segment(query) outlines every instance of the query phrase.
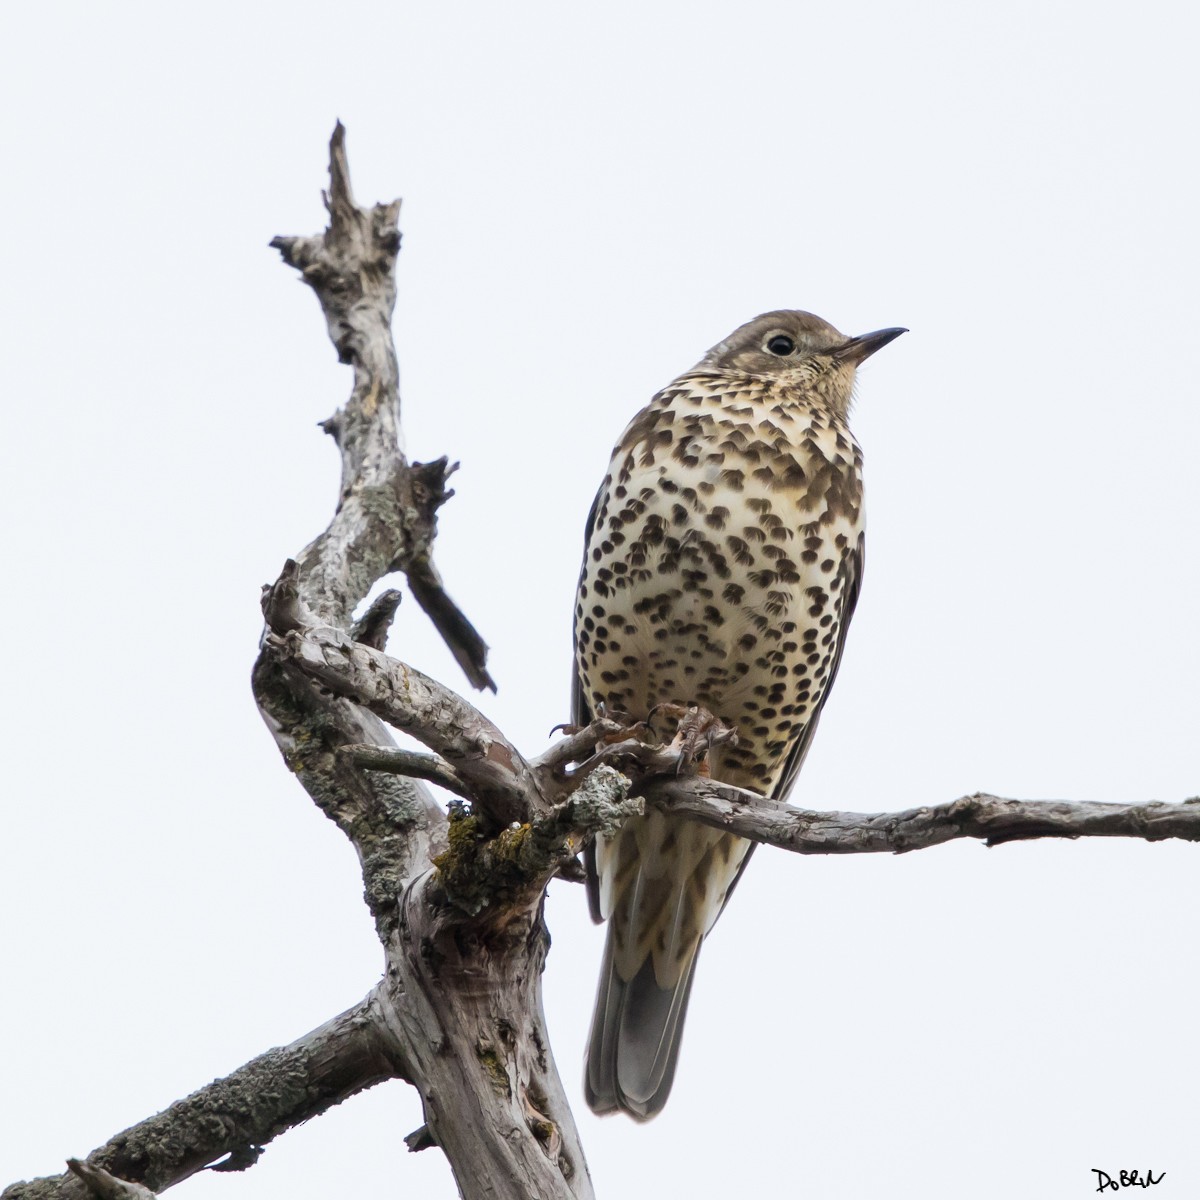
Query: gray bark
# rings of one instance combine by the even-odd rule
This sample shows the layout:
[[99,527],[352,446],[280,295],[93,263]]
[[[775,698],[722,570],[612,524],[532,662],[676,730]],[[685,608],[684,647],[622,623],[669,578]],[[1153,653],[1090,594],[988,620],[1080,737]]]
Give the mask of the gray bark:
[[[694,742],[681,735],[668,747],[645,742],[645,731],[604,719],[569,733],[545,754],[528,761],[494,724],[454,691],[384,653],[399,592],[384,592],[356,622],[353,614],[377,579],[399,569],[475,687],[492,687],[483,640],[446,594],[431,556],[438,508],[447,498],[448,463],[410,464],[401,446],[397,365],[390,329],[395,293],[398,202],[365,209],[353,202],[340,124],[331,143],[330,225],[323,235],[272,242],[318,296],[339,358],[354,369],[353,393],[325,426],[342,453],[342,480],[336,512],[327,530],[290,561],[262,597],[266,626],[253,677],[255,697],[288,767],[358,851],[368,906],[387,957],[384,979],[360,1005],[286,1048],[272,1051],[112,1139],[61,1176],[11,1185],[0,1200],[148,1196],[205,1168],[246,1169],[273,1137],[376,1082],[404,1078],[419,1090],[427,1123],[407,1139],[414,1150],[437,1145],[446,1154],[463,1197],[519,1200],[593,1195],[583,1151],[552,1056],[542,1008],[541,976],[549,943],[541,908],[551,877],[578,878],[576,855],[587,840],[650,805],[798,853],[904,852],[966,837],[998,842],[1035,837],[1112,836],[1200,840],[1200,799],[1177,804],[1117,805],[1021,802],[980,795],[901,813],[860,814],[800,811],[698,775]],[[466,800],[443,813],[420,781],[434,781]],[[429,752],[399,751],[387,727],[411,733]]]
[[1169,839],[1200,841],[1200,798],[1174,803],[1150,802],[1136,805],[1083,802],[1014,800],[978,793],[944,804],[897,812],[869,814],[807,811],[784,805],[772,806],[760,797],[704,779],[680,781],[655,780],[646,787],[647,802],[749,839],[802,854],[903,853],[962,839],[983,840],[988,846],[1037,838],[1125,837],[1154,841]]

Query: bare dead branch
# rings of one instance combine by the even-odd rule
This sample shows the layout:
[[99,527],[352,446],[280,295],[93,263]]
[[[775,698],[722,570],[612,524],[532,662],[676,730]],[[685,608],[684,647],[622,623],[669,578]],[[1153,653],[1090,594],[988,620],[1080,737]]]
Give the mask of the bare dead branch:
[[301,593],[322,619],[348,629],[354,607],[404,549],[403,511],[408,494],[399,431],[398,372],[390,328],[395,299],[394,263],[401,243],[397,223],[399,200],[365,209],[355,204],[350,187],[343,127],[338,123],[330,144],[330,191],[325,197],[331,220],[325,233],[311,237],[276,237],[272,242],[288,264],[298,269],[317,296],[340,361],[353,366],[354,380],[350,401],[324,425],[337,442],[342,456],[342,479],[338,509],[328,529],[298,556]]
[[[407,550],[408,513],[413,507],[408,465],[401,451],[397,365],[390,326],[395,300],[395,262],[400,242],[397,220],[399,201],[362,209],[353,201],[346,158],[344,130],[339,122],[330,144],[329,226],[320,236],[276,238],[272,243],[316,293],[340,360],[352,365],[354,377],[350,399],[325,425],[341,452],[342,477],[337,510],[327,529],[290,562],[263,598],[268,629],[295,630],[320,619],[349,632],[354,609],[371,588]],[[353,704],[333,701],[307,677],[262,652],[254,669],[254,697],[288,765],[315,801],[352,840],[363,866],[367,898],[379,932],[386,939],[397,918],[395,896],[405,877],[427,866],[431,845],[440,841],[445,819],[427,789],[403,777],[363,772],[338,752],[348,744],[388,745],[393,740],[381,721]],[[384,636],[390,602],[379,599],[355,631],[370,639]]]
[[[368,899],[389,959],[381,1017],[423,1098],[430,1135],[444,1149],[464,1197],[589,1197],[591,1186],[575,1126],[554,1065],[541,1008],[540,980],[546,942],[539,905],[526,892],[512,909],[490,902],[472,916],[450,902],[440,874],[427,866],[431,851],[454,851],[445,819],[422,788],[394,774],[358,767],[344,748],[364,744],[391,749],[391,738],[379,717],[411,733],[439,757],[471,796],[475,825],[496,834],[513,821],[533,822],[552,813],[525,761],[496,728],[456,694],[381,654],[388,612],[380,605],[352,627],[351,613],[377,579],[398,568],[476,687],[495,687],[486,670],[486,645],[446,593],[431,557],[438,510],[449,496],[447,461],[410,465],[401,453],[396,360],[390,333],[398,236],[395,204],[360,210],[350,192],[341,125],[331,143],[330,227],[321,237],[274,242],[318,296],[340,358],[355,368],[349,403],[324,424],[342,452],[342,483],[337,511],[328,529],[298,556],[293,575],[285,571],[264,607],[268,628],[255,674],[255,696],[287,760],[315,801],[339,823],[359,852]],[[548,844],[545,857],[562,855]]]
[[476,687],[495,687],[486,670],[487,645],[446,594],[431,560],[437,510],[451,494],[445,489],[446,461],[410,465],[403,453],[400,435],[398,370],[390,326],[396,298],[395,263],[400,245],[399,200],[362,209],[353,199],[345,148],[345,130],[339,121],[330,143],[330,189],[325,198],[331,221],[324,234],[311,237],[276,237],[271,243],[315,291],[340,360],[354,367],[351,401],[323,424],[342,453],[342,482],[337,513],[328,530],[300,554],[301,594],[312,599],[319,619],[347,629],[354,608],[376,580],[395,568],[407,572],[415,595]]
[[301,600],[298,583],[299,567],[295,560],[287,559],[280,575],[274,584],[265,585],[262,589],[260,603],[267,626],[279,633],[302,629],[313,623],[315,617],[307,605]]
[[382,1020],[379,988],[359,1004],[284,1048],[271,1050],[143,1122],[115,1136],[72,1169],[73,1173],[14,1184],[2,1192],[3,1200],[80,1200],[89,1195],[142,1200],[192,1175],[224,1157],[262,1148],[281,1132],[323,1112],[352,1095],[385,1080],[404,1077],[406,1072]]
[[423,1124],[416,1130],[405,1136],[404,1141],[410,1152],[415,1153],[437,1146],[427,1125]]
[[422,673],[327,626],[266,636],[265,649],[279,664],[291,664],[322,685],[376,714],[393,727],[407,732],[445,759],[470,787],[474,804],[497,827],[528,820],[549,808],[540,798],[539,783],[521,754],[487,718],[457,694]]
[[[603,766],[615,767],[632,778],[631,796],[644,796],[648,804],[760,843],[803,854],[902,853],[965,838],[983,840],[990,846],[1010,841],[1038,838],[1128,837],[1152,841],[1171,839],[1200,841],[1200,797],[1177,803],[1112,804],[1088,802],[1008,800],[979,792],[948,803],[903,811],[864,814],[802,810],[694,773],[677,737],[670,745],[648,743],[629,736],[618,741],[606,740],[628,732],[618,721],[598,720],[583,730],[572,732],[534,762],[534,770],[551,771],[555,791],[545,782],[542,791],[556,798]],[[565,769],[572,761],[580,763],[572,771]]]
[[[363,615],[351,626],[351,635],[353,639],[379,650],[385,650],[387,636],[396,612],[402,600],[402,593],[395,589],[388,589],[379,595],[371,604]],[[268,623],[274,628],[274,624],[268,619]]]
[[365,745],[345,746],[344,751],[357,766],[367,769],[402,775],[434,783],[465,799],[472,799],[469,786],[459,773],[443,759],[436,755],[424,754],[394,748]]
[[398,565],[405,573],[414,597],[432,621],[471,683],[478,689],[496,691],[496,684],[486,669],[488,647],[474,627],[446,593],[441,577],[432,560],[432,543],[436,534],[438,510],[454,493],[446,488],[445,481],[458,468],[458,464],[449,465],[445,456],[430,463],[414,463],[409,470],[413,507],[408,516],[407,549]]
[[1125,837],[1153,841],[1169,839],[1200,841],[1200,798],[1177,803],[1111,804],[1088,802],[1010,800],[979,793],[947,803],[898,812],[867,814],[807,811],[774,804],[750,793],[708,779],[658,779],[645,783],[646,802],[761,843],[804,854],[903,853],[966,838],[982,840],[988,845],[1037,838]]

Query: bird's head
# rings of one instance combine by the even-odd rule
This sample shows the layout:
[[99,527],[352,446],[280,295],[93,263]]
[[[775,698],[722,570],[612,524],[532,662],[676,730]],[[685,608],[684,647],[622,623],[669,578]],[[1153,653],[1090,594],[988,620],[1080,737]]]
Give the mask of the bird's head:
[[776,383],[780,388],[815,399],[843,416],[848,412],[857,365],[907,330],[903,328],[888,328],[850,338],[820,318],[804,311],[784,310],[763,314],[735,330],[730,336],[709,351],[699,365],[697,370],[746,375]]

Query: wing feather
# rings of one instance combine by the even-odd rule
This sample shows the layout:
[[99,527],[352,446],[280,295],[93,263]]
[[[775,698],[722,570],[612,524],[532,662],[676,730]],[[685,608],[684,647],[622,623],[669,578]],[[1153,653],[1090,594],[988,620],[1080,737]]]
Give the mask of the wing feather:
[[[573,637],[571,700],[571,721],[577,726],[585,726],[591,722],[593,715],[584,691],[578,658],[577,622],[573,622]],[[590,915],[594,923],[601,924],[604,919],[600,908],[599,880],[594,842],[589,842],[583,853],[586,891]],[[592,538],[597,516],[607,485],[607,480],[598,491],[589,511],[584,532],[584,558],[580,576],[581,586],[586,566],[586,552]]]

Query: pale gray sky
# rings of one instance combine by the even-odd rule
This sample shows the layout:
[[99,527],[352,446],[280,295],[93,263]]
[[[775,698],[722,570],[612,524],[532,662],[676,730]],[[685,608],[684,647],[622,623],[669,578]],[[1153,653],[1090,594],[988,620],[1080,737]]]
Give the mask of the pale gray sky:
[[[4,445],[6,708],[0,876],[0,1183],[44,1173],[274,1044],[287,1042],[359,999],[381,968],[351,849],[285,771],[250,699],[260,586],[329,519],[337,485],[335,448],[315,427],[348,393],[313,298],[266,247],[270,236],[318,231],[329,130],[343,119],[359,199],[404,198],[397,332],[411,454],[462,459],[438,548],[448,586],[491,643],[500,695],[479,702],[530,753],[568,712],[569,621],[584,519],[616,434],[651,394],[742,321],[772,307],[807,307],[851,333],[899,323],[913,330],[863,369],[854,426],[866,453],[869,523],[866,583],[843,665],[795,802],[867,811],[942,802],[977,789],[1026,798],[1175,801],[1200,792],[1197,597],[1198,308],[1195,17],[1183,4],[699,3],[205,4],[10,5],[0,37],[4,124]],[[664,1116],[646,1127],[587,1114],[578,1077],[601,942],[578,887],[551,888],[547,1015],[600,1195],[1055,1198],[1092,1194],[1092,1167],[1163,1170],[1175,1196],[1200,1189],[1193,1012],[1200,913],[1200,847],[1111,842],[946,847],[901,858],[802,859],[762,850],[703,953],[675,1090]],[[395,1083],[278,1139],[245,1176],[203,1175],[177,1191],[196,1200],[298,1200],[330,1194],[450,1198],[453,1182],[437,1152],[408,1156],[400,1139],[422,1121],[413,1091]],[[462,677],[413,603],[403,608],[391,651],[460,688]]]

